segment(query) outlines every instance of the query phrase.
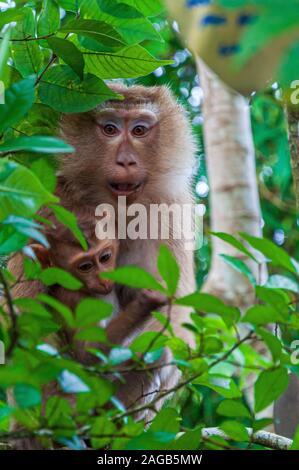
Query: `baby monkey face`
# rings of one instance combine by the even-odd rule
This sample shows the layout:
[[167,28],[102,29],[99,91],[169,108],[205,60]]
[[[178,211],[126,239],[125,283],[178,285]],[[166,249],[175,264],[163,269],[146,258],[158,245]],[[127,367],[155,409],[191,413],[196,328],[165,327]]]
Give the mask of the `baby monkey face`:
[[72,256],[69,269],[84,285],[87,290],[91,293],[105,295],[110,293],[113,288],[113,281],[105,279],[101,279],[100,275],[104,272],[115,269],[118,250],[118,242],[115,240],[97,240],[93,245],[89,247],[87,251],[82,250]]

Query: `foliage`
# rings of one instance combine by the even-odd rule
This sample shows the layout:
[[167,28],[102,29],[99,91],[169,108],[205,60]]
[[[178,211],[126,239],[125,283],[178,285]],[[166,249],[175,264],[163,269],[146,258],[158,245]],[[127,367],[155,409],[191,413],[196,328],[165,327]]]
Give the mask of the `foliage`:
[[[15,406],[9,405],[1,393],[0,412],[0,441],[12,440],[18,435],[8,431],[8,420],[14,419],[25,428],[29,436],[38,436],[45,448],[52,446],[52,441],[73,449],[83,448],[82,439],[88,439],[93,448],[132,449],[170,449],[226,448],[228,444],[216,437],[202,437],[201,427],[218,424],[230,438],[229,444],[232,448],[253,445],[246,427],[257,431],[270,423],[257,415],[281,395],[288,383],[287,370],[298,372],[292,361],[292,341],[298,334],[298,315],[299,269],[293,258],[299,254],[290,179],[287,139],[280,97],[274,87],[255,96],[252,101],[252,115],[266,236],[274,240],[254,238],[242,233],[238,239],[222,234],[214,234],[248,254],[248,244],[258,252],[255,262],[267,261],[272,275],[266,285],[260,286],[245,264],[237,258],[225,257],[225,261],[248,279],[256,294],[256,301],[242,317],[238,308],[223,303],[220,299],[197,291],[187,297],[177,298],[176,291],[181,268],[166,247],[162,246],[156,263],[162,282],[132,265],[107,274],[109,278],[135,288],[150,288],[168,295],[169,316],[174,304],[188,307],[192,316],[185,327],[193,333],[196,345],[192,348],[174,334],[165,315],[158,311],[153,314],[161,322],[161,332],[141,334],[128,348],[115,345],[109,355],[95,349],[89,351],[98,358],[97,366],[87,367],[73,360],[69,351],[52,340],[62,328],[67,328],[80,340],[107,342],[104,330],[96,324],[111,315],[111,306],[94,298],[83,301],[74,312],[49,296],[41,295],[36,299],[12,299],[11,287],[18,282],[1,263],[0,280],[8,309],[1,308],[0,337],[6,345],[6,366],[0,368],[1,391],[14,390]],[[84,112],[111,97],[122,99],[110,90],[104,80],[121,78],[146,84],[170,83],[177,96],[189,109],[199,143],[200,181],[208,184],[205,168],[200,115],[200,84],[190,52],[180,46],[163,15],[160,0],[45,0],[29,2],[17,1],[16,6],[0,12],[0,77],[5,85],[5,104],[0,105],[0,255],[7,257],[17,252],[28,254],[27,242],[31,238],[47,246],[37,213],[41,206],[47,205],[72,231],[84,247],[85,241],[73,216],[60,206],[55,191],[55,154],[72,152],[72,148],[54,136],[60,112]],[[179,384],[165,394],[169,400],[145,431],[143,422],[135,422],[133,416],[139,405],[127,411],[115,397],[115,389],[109,377],[118,378],[130,359],[133,369],[149,370],[167,346],[173,353],[173,363],[183,372]],[[79,289],[80,283],[68,273],[52,268],[45,270],[29,256],[26,260],[26,276],[48,285],[58,283],[71,290]],[[198,278],[201,284],[208,269],[210,259],[208,238],[206,233],[203,246],[199,251],[200,268]],[[245,392],[247,376],[255,374],[254,403],[249,405]],[[266,326],[274,323],[289,332],[282,342]],[[54,383],[59,387],[45,403],[41,404],[45,388]],[[285,250],[275,244],[281,231],[288,234]],[[254,347],[259,340],[269,352],[263,357],[257,354]],[[197,192],[198,201],[205,204],[207,194]],[[74,396],[74,407],[67,400]],[[293,445],[298,446],[298,431]]]

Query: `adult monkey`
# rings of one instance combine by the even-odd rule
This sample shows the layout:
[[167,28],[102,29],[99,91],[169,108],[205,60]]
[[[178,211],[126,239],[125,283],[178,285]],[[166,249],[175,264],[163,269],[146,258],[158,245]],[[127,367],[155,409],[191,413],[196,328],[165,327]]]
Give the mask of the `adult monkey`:
[[[191,182],[195,161],[194,157],[195,146],[190,127],[183,108],[175,101],[166,87],[147,88],[140,86],[127,87],[114,83],[111,88],[125,98],[121,101],[109,100],[91,112],[76,114],[70,114],[62,116],[61,129],[63,138],[74,146],[76,153],[61,158],[59,176],[59,192],[64,204],[72,208],[93,207],[105,203],[112,204],[117,211],[118,196],[125,196],[128,208],[132,203],[143,204],[148,212],[151,204],[192,204]],[[150,392],[169,389],[177,382],[179,375],[171,366],[155,370],[154,376],[132,372],[125,377],[126,383],[118,389],[120,398],[128,408],[133,404],[141,405],[153,398]],[[160,240],[146,239],[128,240],[120,240],[119,265],[133,264],[141,267],[156,275],[156,261]],[[178,295],[185,295],[195,290],[193,251],[186,249],[184,239],[176,240],[171,236],[176,227],[170,227],[170,238],[164,241],[176,257],[181,269],[181,274]],[[181,325],[188,320],[189,311],[180,307],[173,307],[171,322],[177,335],[184,339],[188,344],[192,343],[191,333]],[[161,330],[161,325],[152,316],[141,329],[137,327],[127,338],[128,343],[142,331]],[[170,362],[170,352],[166,351],[161,361]],[[147,412],[136,416],[149,418],[151,413]]]

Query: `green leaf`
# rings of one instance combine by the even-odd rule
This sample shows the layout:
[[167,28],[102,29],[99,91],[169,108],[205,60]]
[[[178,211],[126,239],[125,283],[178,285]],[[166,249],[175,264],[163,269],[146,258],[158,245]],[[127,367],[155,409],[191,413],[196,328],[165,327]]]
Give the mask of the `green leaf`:
[[181,419],[179,413],[173,408],[164,408],[156,415],[149,428],[149,432],[164,432],[171,433],[175,436],[179,432],[180,428],[180,423]]
[[9,225],[13,227],[16,231],[23,235],[28,239],[33,239],[40,243],[46,247],[50,246],[49,245],[44,235],[39,231],[42,227],[38,224],[30,219],[18,216],[11,215],[2,222],[4,226]]
[[55,310],[59,313],[65,322],[67,326],[71,327],[69,328],[74,328],[74,319],[72,311],[65,305],[57,300],[53,297],[45,294],[39,294],[37,298],[37,299],[53,308]]
[[[26,41],[13,41],[11,44],[12,57],[14,62],[14,66],[24,78],[29,76],[27,75],[38,74],[43,64],[43,54],[37,42],[33,40],[29,41],[25,40]],[[29,37],[35,37],[36,33],[36,21],[33,9],[29,7],[26,7],[22,9],[23,15],[22,20],[17,22],[12,31],[12,39],[23,39]]]
[[287,387],[289,382],[288,373],[284,367],[274,370],[263,371],[258,378],[254,386],[255,408],[255,412],[261,411],[269,405],[278,399]]
[[105,13],[118,18],[127,19],[132,19],[142,17],[142,13],[134,8],[134,7],[120,1],[116,0],[113,3],[109,0],[97,0],[100,10]]
[[255,289],[257,297],[272,307],[286,319],[287,319],[289,310],[289,306],[291,298],[287,293],[280,289],[270,288],[263,286],[256,286],[256,289]]
[[101,449],[109,444],[110,441],[112,441],[112,436],[116,434],[116,428],[114,423],[108,417],[99,417],[95,418],[91,427],[90,432],[90,436],[100,436],[98,437],[91,437],[91,444],[94,449]]
[[2,30],[3,26],[6,24],[16,21],[21,20],[23,15],[23,11],[19,9],[14,8],[10,8],[4,11],[1,11],[0,20],[0,30]]
[[220,239],[231,245],[237,249],[251,259],[256,262],[258,262],[258,261],[250,251],[235,237],[229,234],[221,232],[211,232],[211,235],[215,236]]
[[167,287],[167,294],[170,298],[175,295],[178,285],[180,275],[180,271],[179,267],[175,258],[168,248],[164,245],[161,245],[159,251],[157,263],[158,270],[161,276],[166,283]]
[[84,59],[81,51],[71,42],[65,39],[54,37],[52,38],[48,38],[47,41],[50,47],[56,56],[57,56],[61,59],[78,75],[81,80],[83,80],[84,63]]
[[293,442],[291,448],[291,450],[299,450],[299,425],[296,430],[295,434],[293,438]]
[[78,341],[86,341],[93,342],[106,343],[107,341],[107,337],[104,329],[100,327],[98,327],[92,326],[94,327],[90,327],[84,328],[85,329],[79,331],[75,334],[74,339]]
[[218,405],[217,409],[217,413],[223,416],[230,417],[243,417],[251,419],[251,415],[250,412],[246,406],[242,403],[238,401],[232,400],[224,400]]
[[241,236],[254,248],[259,251],[276,266],[283,267],[289,271],[296,273],[296,270],[292,262],[290,257],[283,249],[279,247],[269,240],[264,239],[252,236],[245,233],[240,233]]
[[84,250],[87,250],[88,246],[86,241],[84,235],[78,225],[77,222],[76,216],[71,212],[64,208],[64,207],[56,205],[52,205],[50,206],[55,216],[59,222],[69,228]]
[[141,352],[141,353],[154,351],[163,347],[167,341],[167,337],[163,334],[159,334],[156,332],[151,331],[143,333],[133,340],[129,348],[134,352]]
[[276,323],[285,322],[286,320],[284,316],[276,310],[270,306],[260,305],[256,305],[248,309],[242,320],[243,323],[251,323],[257,325],[265,325],[271,323]]
[[118,49],[124,45],[122,38],[116,30],[110,25],[102,21],[93,20],[85,19],[80,19],[78,20],[72,20],[65,24],[60,30],[61,32],[68,33],[74,33],[86,37],[90,38],[96,41],[103,46],[110,48],[116,48]]
[[59,268],[51,267],[46,269],[42,272],[40,276],[40,280],[47,286],[58,284],[67,289],[72,290],[77,290],[81,288],[83,284],[69,273]]
[[35,81],[34,77],[30,77],[13,84],[5,93],[5,104],[0,104],[0,133],[7,129],[12,125],[19,121],[30,109],[34,101],[34,85]]
[[[43,0],[43,6],[37,22],[37,33],[39,37],[48,35],[55,32],[59,29],[60,25],[60,16],[59,7],[54,0]],[[46,41],[41,41],[41,44],[47,46]]]
[[101,274],[101,278],[105,279],[109,279],[114,281],[119,284],[126,285],[133,288],[147,289],[151,289],[162,292],[162,293],[166,293],[164,287],[149,273],[143,269],[135,266],[125,266],[116,269],[110,272],[106,272]]
[[187,296],[180,298],[175,301],[176,304],[181,305],[193,307],[196,310],[206,313],[212,313],[220,315],[222,317],[226,324],[231,324],[237,321],[240,317],[240,311],[236,307],[228,306],[219,299],[209,294],[196,292]]
[[237,271],[242,274],[246,276],[250,283],[254,286],[256,285],[256,280],[254,276],[250,270],[245,263],[245,262],[238,258],[227,255],[221,254],[221,256],[225,261],[226,263],[232,267]]
[[23,166],[6,159],[0,159],[0,221],[12,214],[28,217],[32,216],[42,205],[46,203],[57,202],[57,198],[48,192],[41,184],[34,174],[29,170]]
[[116,94],[101,80],[95,76],[90,74],[85,74],[82,83],[74,71],[66,65],[58,65],[50,68],[44,75],[39,85],[38,91],[41,101],[56,110],[62,112],[84,112],[92,109],[102,102],[108,99],[117,99],[121,97]]
[[260,328],[256,330],[257,334],[262,338],[264,342],[268,347],[271,353],[274,362],[278,361],[281,357],[282,353],[282,345],[279,339],[273,334],[266,330]]
[[173,63],[173,61],[167,60],[159,60],[155,58],[145,49],[139,45],[133,45],[122,49],[116,53],[104,52],[95,52],[83,51],[87,71],[103,79],[122,78],[133,78],[147,75],[157,69],[158,67],[168,65]]
[[7,141],[0,145],[0,152],[13,152],[26,151],[38,153],[69,153],[74,152],[74,148],[68,144],[59,139],[55,137],[33,135],[35,136],[23,136]]
[[222,396],[229,399],[234,398],[240,398],[242,395],[241,391],[238,388],[233,379],[228,377],[217,374],[209,374],[211,375],[204,374],[199,377],[192,382],[194,384],[202,385],[207,387],[213,390]]
[[76,309],[75,316],[75,323],[77,328],[84,328],[87,326],[95,325],[105,318],[110,317],[113,311],[113,306],[100,299],[91,298],[87,298],[82,300],[79,304]]
[[28,408],[39,405],[41,402],[41,392],[36,388],[28,384],[20,384],[22,383],[18,384],[14,387],[14,396],[17,403],[21,408]]
[[139,10],[144,16],[148,17],[155,16],[159,14],[163,11],[164,7],[164,6],[161,0],[121,0],[123,4],[124,3],[132,6]]
[[238,442],[247,442],[249,439],[249,435],[247,430],[245,426],[241,423],[234,421],[224,421],[226,422],[222,423],[220,427],[225,433],[228,437]]

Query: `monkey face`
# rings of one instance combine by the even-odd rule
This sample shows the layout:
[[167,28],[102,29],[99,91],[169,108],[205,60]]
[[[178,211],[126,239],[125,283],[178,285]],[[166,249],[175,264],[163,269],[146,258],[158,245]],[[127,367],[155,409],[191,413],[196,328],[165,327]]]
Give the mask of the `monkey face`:
[[97,117],[97,134],[103,146],[106,150],[105,154],[109,156],[109,162],[106,167],[108,171],[106,173],[106,186],[111,193],[115,196],[123,196],[132,197],[142,191],[146,182],[148,173],[147,168],[148,162],[146,157],[149,153],[148,149],[152,146],[156,136],[158,123],[157,116],[151,111],[145,107],[138,107],[131,109],[110,109],[108,108],[101,111]]
[[195,145],[184,110],[173,98],[167,87],[148,87],[136,86],[128,88],[122,85],[113,83],[109,86],[117,93],[123,96],[124,100],[110,100],[100,105],[91,112],[63,115],[61,121],[61,132],[63,139],[71,144],[76,149],[74,154],[62,156],[60,164],[60,175],[63,186],[67,181],[67,190],[73,202],[79,204],[97,205],[107,202],[115,205],[118,196],[126,196],[128,205],[137,200],[146,202],[163,199],[160,194],[175,194],[178,186],[185,184],[186,175],[191,178],[194,164]]
[[95,294],[108,295],[112,290],[114,285],[112,281],[100,278],[100,275],[104,272],[112,270],[116,267],[117,247],[117,242],[106,240],[98,241],[98,243],[86,252],[81,252],[75,255],[70,262],[69,270],[83,283],[85,287],[83,290],[87,290],[89,294]]

